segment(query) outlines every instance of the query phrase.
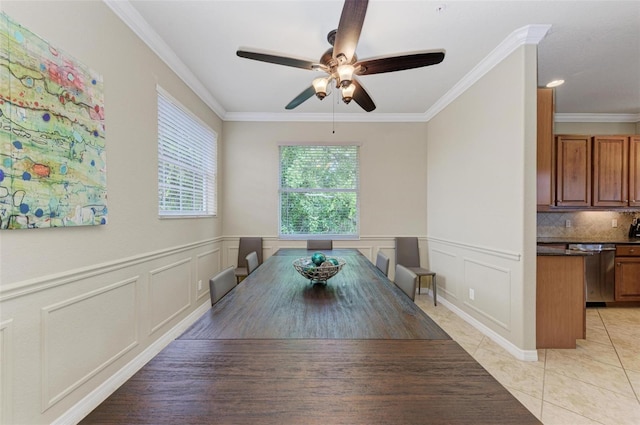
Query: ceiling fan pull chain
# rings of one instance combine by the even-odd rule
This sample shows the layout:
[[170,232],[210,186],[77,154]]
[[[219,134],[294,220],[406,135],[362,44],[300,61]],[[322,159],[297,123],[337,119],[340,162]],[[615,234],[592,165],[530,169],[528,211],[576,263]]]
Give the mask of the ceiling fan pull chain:
[[[335,134],[335,102],[332,102],[332,134]],[[337,95],[336,98],[337,100]]]

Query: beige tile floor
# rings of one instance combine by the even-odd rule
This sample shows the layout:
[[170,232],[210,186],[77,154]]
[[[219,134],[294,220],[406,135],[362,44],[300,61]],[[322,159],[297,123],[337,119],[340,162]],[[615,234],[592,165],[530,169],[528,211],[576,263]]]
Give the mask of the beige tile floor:
[[424,293],[416,296],[416,303],[426,312],[490,373],[539,419],[546,425],[636,425],[640,424],[640,308],[587,308],[587,339],[577,340],[577,349],[539,349],[537,362],[527,362],[518,360],[501,347],[440,303],[437,307],[433,307],[433,299]]

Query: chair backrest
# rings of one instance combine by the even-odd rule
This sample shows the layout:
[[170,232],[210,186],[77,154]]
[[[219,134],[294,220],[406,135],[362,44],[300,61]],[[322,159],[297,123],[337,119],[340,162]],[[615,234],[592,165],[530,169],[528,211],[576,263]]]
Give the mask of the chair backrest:
[[261,237],[240,237],[239,241],[238,258],[237,263],[237,267],[242,267],[245,265],[246,257],[248,254],[254,251],[256,252],[258,259],[258,265],[262,264],[263,260],[263,242]]
[[420,260],[418,242],[418,237],[396,237],[395,240],[396,264],[400,264],[406,267],[420,267]]
[[415,294],[417,286],[417,282],[418,278],[416,274],[407,268],[400,264],[396,264],[395,271],[394,283],[404,292],[410,297],[412,301],[415,301]]
[[232,266],[220,272],[209,280],[210,290],[211,304],[213,305],[217,302],[224,296],[232,289],[236,286],[236,280],[234,272],[234,267]]
[[313,249],[318,250],[331,250],[333,249],[332,244],[332,240],[307,240],[307,249],[309,250]]
[[254,250],[245,257],[246,261],[247,275],[251,274],[259,265],[258,260],[257,253]]
[[377,268],[385,274],[385,276],[388,276],[389,267],[390,261],[388,257],[383,253],[380,251],[378,251],[375,264]]

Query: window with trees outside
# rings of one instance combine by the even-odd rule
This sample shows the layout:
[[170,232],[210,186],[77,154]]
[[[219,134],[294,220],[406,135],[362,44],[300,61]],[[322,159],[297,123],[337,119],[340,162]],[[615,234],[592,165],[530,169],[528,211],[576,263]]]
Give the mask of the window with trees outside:
[[216,215],[216,166],[217,136],[215,132],[158,86],[158,192],[160,217],[192,217]]
[[342,239],[357,237],[359,233],[359,145],[282,145],[280,149],[280,225],[279,234],[281,238],[300,239],[311,237]]

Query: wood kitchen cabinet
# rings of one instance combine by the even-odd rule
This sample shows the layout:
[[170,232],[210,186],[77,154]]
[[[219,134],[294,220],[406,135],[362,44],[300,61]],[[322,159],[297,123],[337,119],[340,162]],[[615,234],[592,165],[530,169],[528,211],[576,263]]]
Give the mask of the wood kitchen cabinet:
[[593,206],[602,207],[625,207],[630,204],[629,189],[629,136],[595,136],[593,139]]
[[631,136],[620,135],[616,136],[593,136],[593,206],[600,207],[635,207],[640,206],[640,136]]
[[640,135],[631,136],[629,140],[629,206],[634,207],[640,206]]
[[616,245],[615,270],[615,301],[640,301],[640,245]]
[[576,348],[576,339],[586,339],[585,282],[585,256],[553,255],[538,255],[536,271],[536,348]]
[[[543,211],[548,210],[555,205],[555,170],[554,131],[553,125],[554,121],[554,93],[553,89],[547,88],[538,88],[537,93],[537,207],[538,211]],[[640,192],[640,185],[638,189]]]
[[592,172],[592,141],[590,136],[586,135],[558,135],[556,138],[556,157],[557,163],[556,186],[557,206],[578,207],[587,207],[591,206],[591,198],[592,188],[591,184]]

